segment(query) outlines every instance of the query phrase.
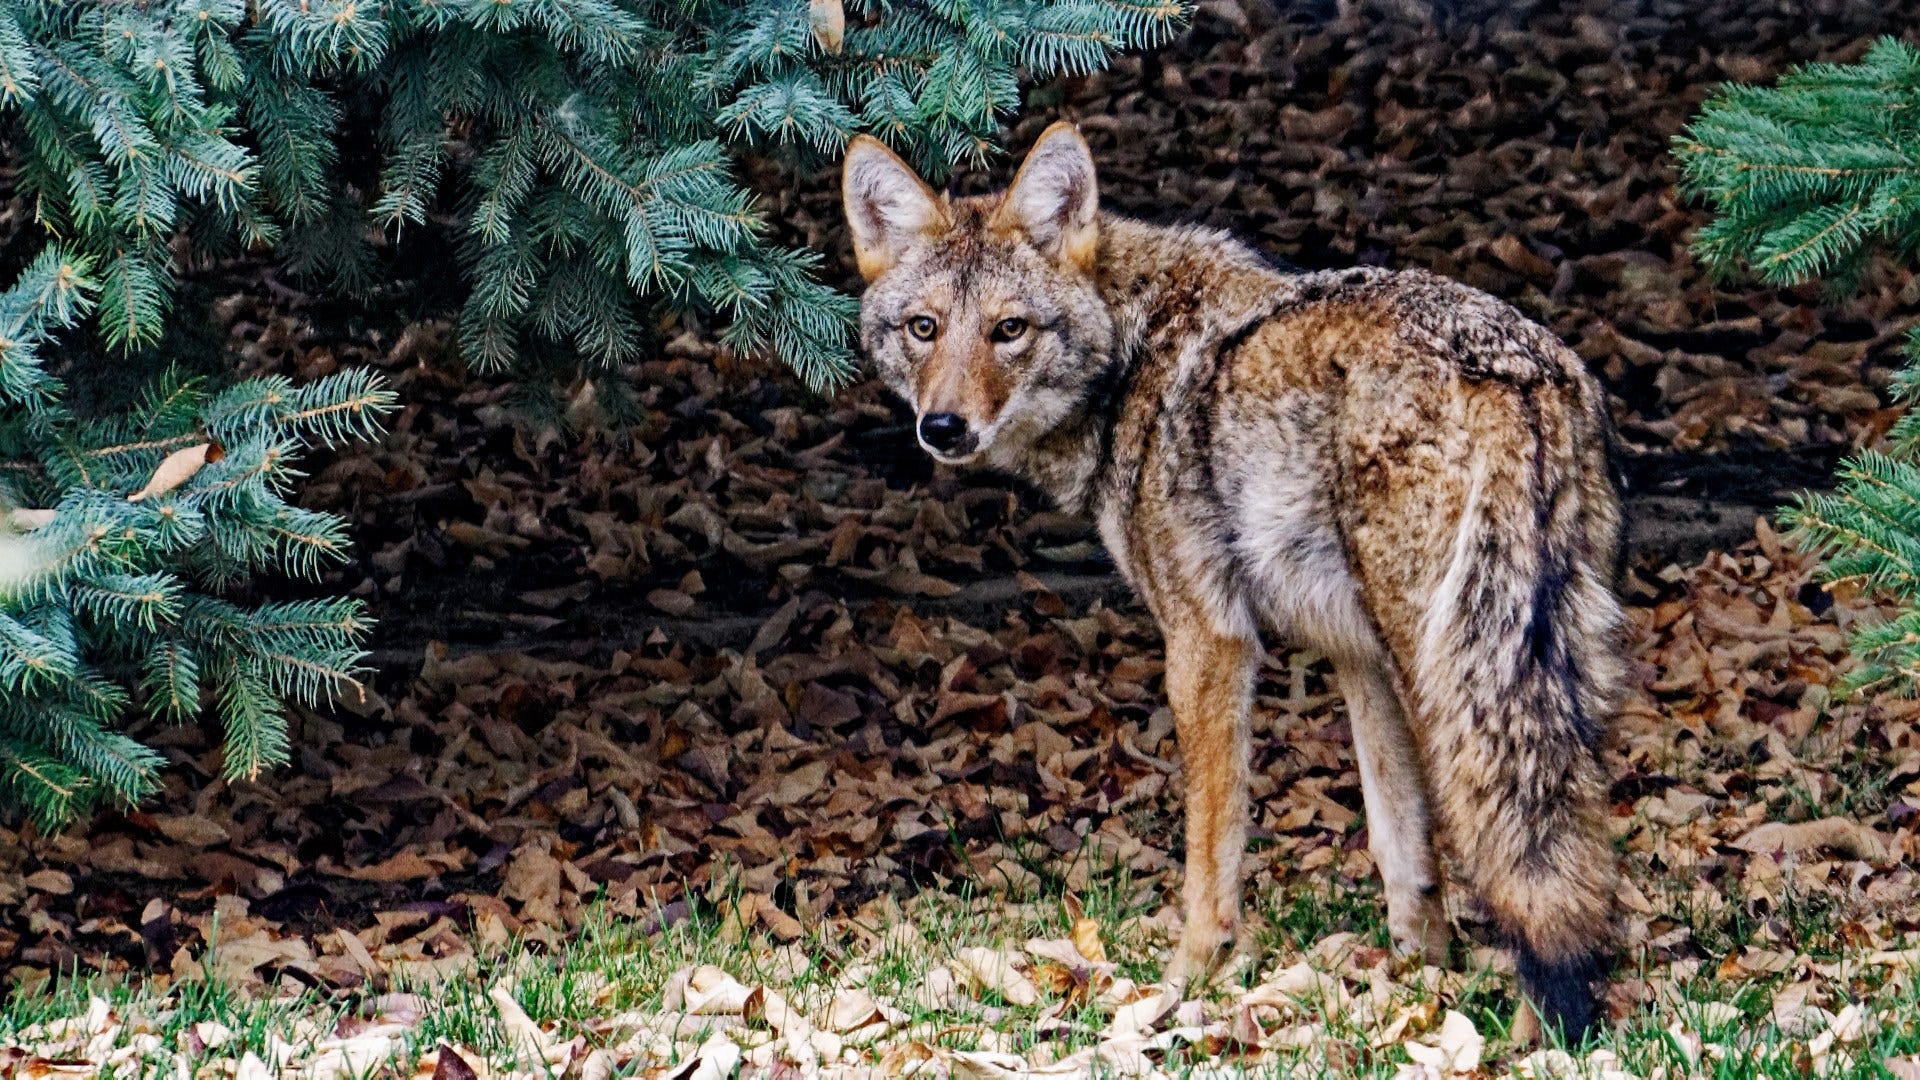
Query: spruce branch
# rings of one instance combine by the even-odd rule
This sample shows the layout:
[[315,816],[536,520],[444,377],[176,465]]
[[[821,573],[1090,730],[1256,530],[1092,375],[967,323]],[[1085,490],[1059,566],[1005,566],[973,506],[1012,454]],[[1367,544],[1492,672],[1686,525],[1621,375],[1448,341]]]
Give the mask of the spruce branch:
[[[1714,219],[1696,236],[1695,249],[1717,272],[1745,269],[1764,281],[1783,284],[1821,278],[1838,290],[1857,279],[1877,251],[1908,259],[1920,254],[1920,50],[1891,38],[1880,40],[1856,65],[1811,64],[1785,74],[1774,87],[1722,87],[1674,145],[1687,189],[1714,209]],[[1849,583],[1894,608],[1896,615],[1884,623],[1855,628],[1850,645],[1859,665],[1842,684],[1847,692],[1920,692],[1920,419],[1910,410],[1890,430],[1884,451],[1866,450],[1843,464],[1835,492],[1802,496],[1783,516],[1796,543],[1824,559],[1821,576],[1830,584]],[[1920,392],[1920,327],[1909,333],[1907,363],[1892,385],[1896,399],[1911,406]]]
[[[0,402],[0,420],[29,433],[40,481],[59,496],[48,508],[10,507],[0,523],[0,552],[26,568],[0,587],[0,742],[12,757],[0,767],[0,797],[51,826],[106,800],[131,804],[153,790],[162,759],[120,730],[134,708],[177,721],[195,718],[210,704],[227,732],[229,774],[251,776],[286,758],[285,701],[318,704],[341,692],[357,693],[367,620],[362,605],[347,599],[241,606],[216,595],[234,567],[311,576],[346,550],[345,525],[336,516],[294,506],[285,501],[307,450],[372,435],[395,400],[373,375],[356,370],[298,386],[285,379],[250,379],[213,394],[195,380],[164,378],[127,415],[74,417],[46,394]],[[87,309],[84,280],[71,262],[50,251],[0,297],[0,321],[26,356]]]

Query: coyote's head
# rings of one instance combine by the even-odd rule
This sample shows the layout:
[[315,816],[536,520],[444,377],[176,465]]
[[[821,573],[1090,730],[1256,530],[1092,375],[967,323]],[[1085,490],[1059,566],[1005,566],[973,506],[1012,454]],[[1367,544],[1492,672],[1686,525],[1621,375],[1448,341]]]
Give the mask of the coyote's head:
[[938,460],[955,463],[977,460],[1012,468],[1038,439],[1068,418],[1100,377],[1114,339],[1113,321],[1095,285],[1094,271],[1098,234],[1095,171],[1087,145],[1071,124],[1051,126],[1033,147],[1007,191],[991,196],[951,199],[932,190],[906,163],[875,139],[861,136],[850,145],[843,168],[843,197],[861,273],[869,283],[861,308],[862,343],[884,381],[914,406],[919,442]]

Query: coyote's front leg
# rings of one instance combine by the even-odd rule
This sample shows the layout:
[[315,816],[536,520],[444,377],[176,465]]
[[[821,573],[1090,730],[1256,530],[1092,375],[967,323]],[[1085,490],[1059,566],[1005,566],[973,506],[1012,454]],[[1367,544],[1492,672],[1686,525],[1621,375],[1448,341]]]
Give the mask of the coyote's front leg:
[[1165,682],[1185,766],[1186,795],[1185,929],[1168,978],[1177,987],[1205,977],[1231,944],[1239,923],[1242,884],[1240,871],[1247,831],[1252,689],[1260,647],[1252,635],[1221,627],[1222,620],[1202,610],[1163,611],[1162,626],[1166,658]]

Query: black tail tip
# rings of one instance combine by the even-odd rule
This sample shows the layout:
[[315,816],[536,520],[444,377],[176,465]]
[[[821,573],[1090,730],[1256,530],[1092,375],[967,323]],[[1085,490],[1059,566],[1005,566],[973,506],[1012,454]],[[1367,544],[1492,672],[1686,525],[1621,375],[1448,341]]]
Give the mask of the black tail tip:
[[1601,952],[1591,951],[1555,960],[1547,960],[1523,944],[1516,949],[1517,971],[1521,991],[1538,1013],[1545,1033],[1557,1033],[1567,1046],[1580,1046],[1592,1030],[1598,1015],[1599,1002],[1595,987],[1606,974]]

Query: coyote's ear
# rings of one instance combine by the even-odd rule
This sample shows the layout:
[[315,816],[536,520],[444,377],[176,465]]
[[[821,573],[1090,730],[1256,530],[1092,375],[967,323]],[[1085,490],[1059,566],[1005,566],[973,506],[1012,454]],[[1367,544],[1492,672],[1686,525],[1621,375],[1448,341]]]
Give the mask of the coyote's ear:
[[945,230],[950,224],[942,199],[901,159],[878,140],[863,134],[854,138],[848,148],[842,170],[843,206],[851,228],[858,268],[869,283],[897,263],[907,249],[925,237]]
[[1074,125],[1063,120],[1050,126],[1040,137],[1020,167],[996,215],[996,225],[1021,229],[1036,246],[1058,261],[1072,264],[1084,271],[1092,270],[1097,244],[1097,190],[1094,164],[1087,144]]

